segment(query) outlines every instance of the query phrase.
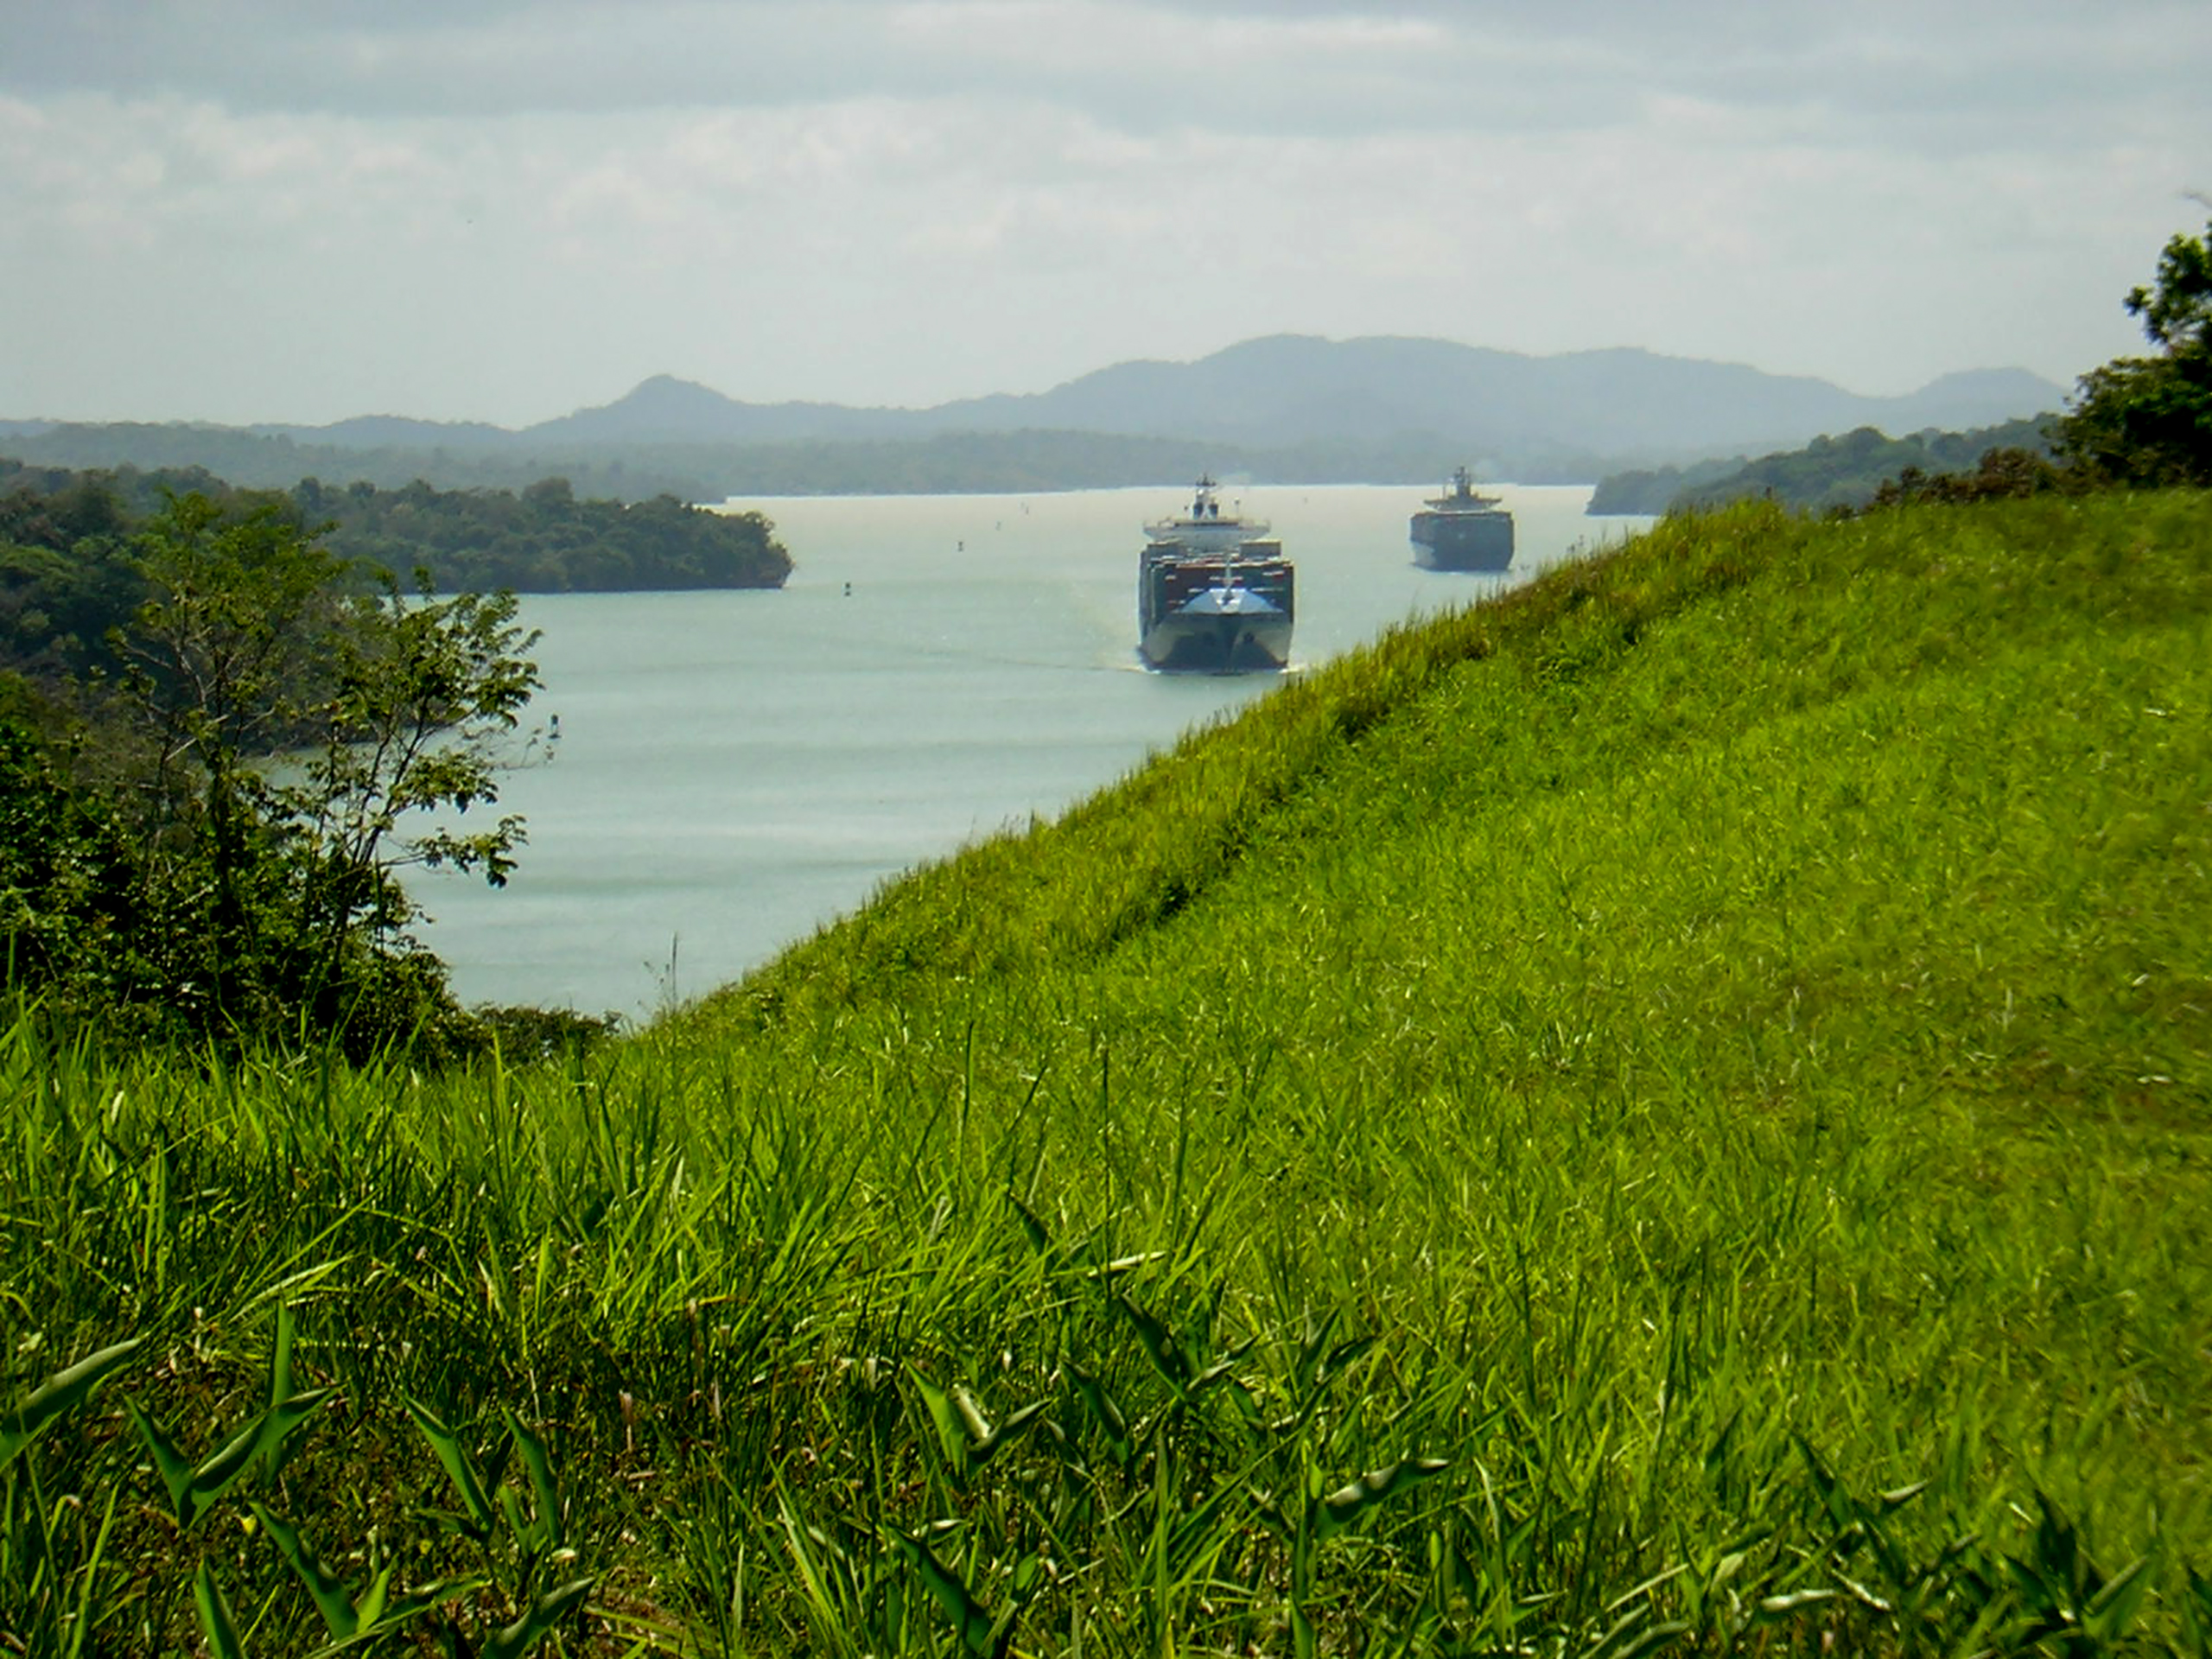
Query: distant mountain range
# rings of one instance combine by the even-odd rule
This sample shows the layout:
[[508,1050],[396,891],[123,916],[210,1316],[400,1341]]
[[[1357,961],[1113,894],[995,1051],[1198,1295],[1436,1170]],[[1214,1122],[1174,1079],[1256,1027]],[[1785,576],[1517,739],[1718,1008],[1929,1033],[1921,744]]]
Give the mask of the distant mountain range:
[[750,404],[670,376],[653,377],[617,401],[520,429],[373,415],[322,426],[77,425],[0,421],[0,443],[22,458],[65,465],[200,464],[247,483],[238,469],[297,468],[343,476],[350,457],[448,486],[549,469],[613,477],[628,494],[670,487],[700,496],[822,489],[984,489],[1179,481],[1196,467],[1278,481],[1425,482],[1464,462],[1490,479],[1586,482],[1614,470],[1777,449],[1871,425],[1891,435],[1982,426],[2059,409],[2066,389],[2020,369],[1954,373],[1902,397],[1864,397],[1819,379],[1625,348],[1536,357],[1427,339],[1376,337],[1340,341],[1285,334],[1246,341],[1193,362],[1133,361],[1100,370],[1041,393],[995,395],[915,410],[802,403]]

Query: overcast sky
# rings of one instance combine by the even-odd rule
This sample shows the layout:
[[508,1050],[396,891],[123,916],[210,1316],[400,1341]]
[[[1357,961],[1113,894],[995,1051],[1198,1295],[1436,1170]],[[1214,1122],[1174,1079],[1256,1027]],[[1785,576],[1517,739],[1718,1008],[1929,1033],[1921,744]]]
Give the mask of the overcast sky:
[[2212,4],[2204,0],[0,0],[0,417],[319,422],[377,411],[520,425],[618,397],[646,375],[668,372],[746,400],[922,405],[994,391],[1033,391],[1132,357],[1192,359],[1262,334],[1424,335],[1539,354],[1623,345],[1820,376],[1863,393],[1897,393],[1967,367],[2024,365],[2061,381],[2142,342],[2120,302],[2175,232],[2203,230],[2212,181]]

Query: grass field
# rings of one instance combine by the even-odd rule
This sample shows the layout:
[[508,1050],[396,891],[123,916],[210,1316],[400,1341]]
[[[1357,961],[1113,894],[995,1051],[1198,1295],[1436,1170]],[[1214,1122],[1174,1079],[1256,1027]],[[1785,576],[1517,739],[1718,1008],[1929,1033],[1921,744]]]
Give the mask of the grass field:
[[2212,1651],[2212,499],[2181,493],[1895,512],[1819,524],[1756,506],[1679,521],[1492,603],[1392,635],[1201,733],[1065,816],[916,873],[753,978],[624,1040],[560,1061],[441,1075],[296,1058],[110,1057],[22,1014],[0,1042],[0,1287],[15,1412],[0,1420],[0,1646],[30,1653],[376,1651],[963,1654]]

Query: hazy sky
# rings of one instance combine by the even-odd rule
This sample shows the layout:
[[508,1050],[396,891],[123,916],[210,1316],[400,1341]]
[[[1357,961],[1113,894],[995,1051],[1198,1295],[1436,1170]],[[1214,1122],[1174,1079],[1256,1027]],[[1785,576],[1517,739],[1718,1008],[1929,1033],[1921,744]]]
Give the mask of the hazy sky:
[[2204,0],[0,0],[0,417],[325,421],[372,411],[522,424],[610,400],[664,371],[744,398],[921,405],[992,391],[1037,391],[1130,357],[1191,359],[1263,333],[1427,335],[1540,354],[1622,344],[1821,376],[1865,393],[1900,392],[1958,368],[2019,365],[2062,380],[2141,342],[2119,302],[2174,232],[2202,230],[2212,183],[2212,4]]

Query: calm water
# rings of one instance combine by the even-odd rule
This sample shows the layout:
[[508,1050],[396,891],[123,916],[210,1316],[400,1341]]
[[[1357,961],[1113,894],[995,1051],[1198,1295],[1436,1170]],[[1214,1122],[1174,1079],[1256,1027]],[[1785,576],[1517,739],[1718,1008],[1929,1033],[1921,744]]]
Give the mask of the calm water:
[[[1165,677],[1144,672],[1135,660],[1135,574],[1144,522],[1184,505],[1174,489],[1140,489],[1029,496],[795,498],[733,502],[768,514],[798,566],[782,591],[530,597],[523,618],[543,632],[536,721],[558,716],[553,760],[508,773],[498,810],[524,814],[531,837],[508,887],[494,893],[470,878],[425,874],[412,884],[435,918],[423,938],[450,963],[461,999],[639,1013],[714,989],[865,900],[885,879],[1033,815],[1050,816],[1116,779],[1192,726],[1268,692],[1280,677]],[[1405,528],[1423,490],[1373,486],[1253,487],[1223,494],[1271,524],[1299,569],[1294,670],[1325,660],[1411,615],[1464,603],[1646,521],[1583,518],[1588,488],[1495,486],[1516,516],[1518,560],[1504,578],[1426,572],[1412,565]]]

